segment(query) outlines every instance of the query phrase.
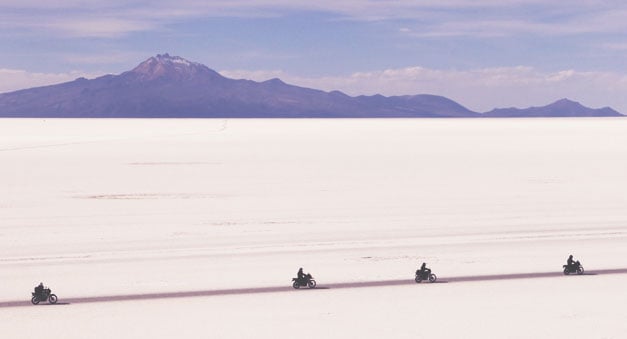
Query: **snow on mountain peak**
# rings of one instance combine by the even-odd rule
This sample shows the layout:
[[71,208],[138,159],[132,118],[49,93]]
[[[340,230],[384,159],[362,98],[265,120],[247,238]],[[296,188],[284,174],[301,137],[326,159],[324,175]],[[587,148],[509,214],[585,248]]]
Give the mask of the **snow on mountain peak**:
[[187,66],[198,65],[200,65],[198,63],[194,63],[187,60],[181,57],[177,56],[171,56],[167,53],[163,54],[163,55],[159,54],[155,57],[154,57],[150,59],[154,59],[158,62],[165,63],[173,63]]
[[205,73],[210,70],[201,64],[200,63],[192,62],[178,56],[171,56],[167,53],[163,54],[159,54],[146,60],[140,64],[130,72],[136,75],[142,80],[153,80],[159,78],[165,78],[177,80],[189,79],[198,74]]

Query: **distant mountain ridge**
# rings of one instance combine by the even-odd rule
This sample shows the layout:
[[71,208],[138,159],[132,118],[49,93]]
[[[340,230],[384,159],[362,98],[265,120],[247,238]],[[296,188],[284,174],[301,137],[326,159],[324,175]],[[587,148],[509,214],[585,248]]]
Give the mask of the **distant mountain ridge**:
[[596,117],[594,116],[603,117],[622,116],[622,114],[609,107],[594,109],[588,108],[577,102],[566,99],[562,99],[548,105],[540,107],[530,107],[525,109],[513,108],[506,108],[494,109],[482,115],[486,117]]
[[133,69],[118,75],[107,75],[91,80],[80,78],[70,82],[0,94],[0,117],[121,118],[368,118],[399,117],[516,117],[525,116],[623,116],[610,108],[590,109],[572,101],[562,100],[548,106],[525,109],[496,109],[484,114],[474,112],[445,97],[425,94],[387,97],[380,95],[352,97],[338,91],[329,92],[289,85],[277,78],[262,82],[230,79],[203,65],[180,57],[164,54],[149,58]]

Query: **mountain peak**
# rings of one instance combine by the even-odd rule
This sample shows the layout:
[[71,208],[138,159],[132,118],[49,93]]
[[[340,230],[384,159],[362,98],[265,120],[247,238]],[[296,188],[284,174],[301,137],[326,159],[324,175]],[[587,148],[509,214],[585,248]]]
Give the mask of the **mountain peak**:
[[550,105],[563,106],[581,106],[581,104],[580,103],[566,98],[561,98],[563,99],[558,100],[555,102]]
[[158,54],[154,57],[152,57],[147,60],[155,60],[160,63],[165,64],[177,64],[185,66],[200,65],[200,64],[189,61],[181,57],[177,56],[171,56],[167,53],[163,54]]
[[524,108],[526,109],[513,108],[495,109],[491,111],[484,113],[483,116],[490,117],[594,117],[617,116],[622,116],[622,114],[608,107],[600,109],[594,109],[584,106],[580,103],[569,99],[564,98],[545,106]]
[[205,75],[208,73],[218,74],[202,64],[190,61],[178,56],[171,56],[167,53],[163,54],[158,54],[144,61],[128,73],[135,75],[139,80],[153,80],[162,78],[169,80],[188,80],[199,75]]

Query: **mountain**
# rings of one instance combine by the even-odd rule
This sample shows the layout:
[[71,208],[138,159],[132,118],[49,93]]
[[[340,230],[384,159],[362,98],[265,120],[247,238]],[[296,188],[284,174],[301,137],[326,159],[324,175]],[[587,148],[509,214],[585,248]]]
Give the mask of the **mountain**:
[[107,75],[91,80],[80,78],[70,82],[0,94],[0,117],[41,117],[86,118],[90,117],[159,118],[313,118],[432,117],[568,116],[599,116],[619,113],[608,108],[591,110],[570,101],[547,108],[531,108],[526,110],[506,109],[494,110],[484,114],[474,112],[451,100],[441,96],[429,95],[395,96],[387,97],[380,95],[352,97],[338,91],[329,92],[289,85],[277,78],[262,82],[229,79],[199,63],[191,62],[180,57],[164,54],[149,58],[133,69],[118,75]]
[[622,114],[608,107],[598,109],[594,109],[586,107],[577,102],[566,99],[561,99],[549,105],[540,107],[532,107],[524,109],[514,108],[505,108],[497,109],[484,113],[483,116],[488,117],[612,117],[623,116]]
[[205,118],[245,117],[250,118],[283,117],[441,117],[477,116],[479,115],[444,97],[428,95],[402,96],[393,97],[371,96],[352,97],[338,91],[328,92],[289,85],[276,78],[262,82],[229,79],[201,64],[188,61],[180,57],[164,54],[149,58],[133,69],[118,75],[107,75],[91,80],[81,78],[66,83],[0,94],[0,116],[5,117],[152,117]]

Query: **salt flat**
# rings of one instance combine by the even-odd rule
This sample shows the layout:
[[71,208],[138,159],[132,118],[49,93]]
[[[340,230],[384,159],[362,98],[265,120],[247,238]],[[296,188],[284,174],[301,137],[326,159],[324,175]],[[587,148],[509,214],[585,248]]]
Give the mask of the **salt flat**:
[[[559,271],[570,252],[591,272],[627,268],[627,132],[627,119],[545,119],[183,120],[38,120],[0,119],[0,302],[29,301],[31,288],[41,281],[52,287],[62,303],[65,299],[285,286],[286,291],[68,304],[53,306],[0,307],[0,327],[16,338],[47,337],[60,338],[214,337],[227,338],[264,337],[379,337],[620,338],[625,332],[625,273],[482,281],[446,281],[450,277]],[[291,291],[290,280],[300,265],[313,274],[322,288],[343,283],[407,279],[411,284],[356,288],[333,288],[310,291]],[[411,285],[414,270],[425,260],[443,283]]]

